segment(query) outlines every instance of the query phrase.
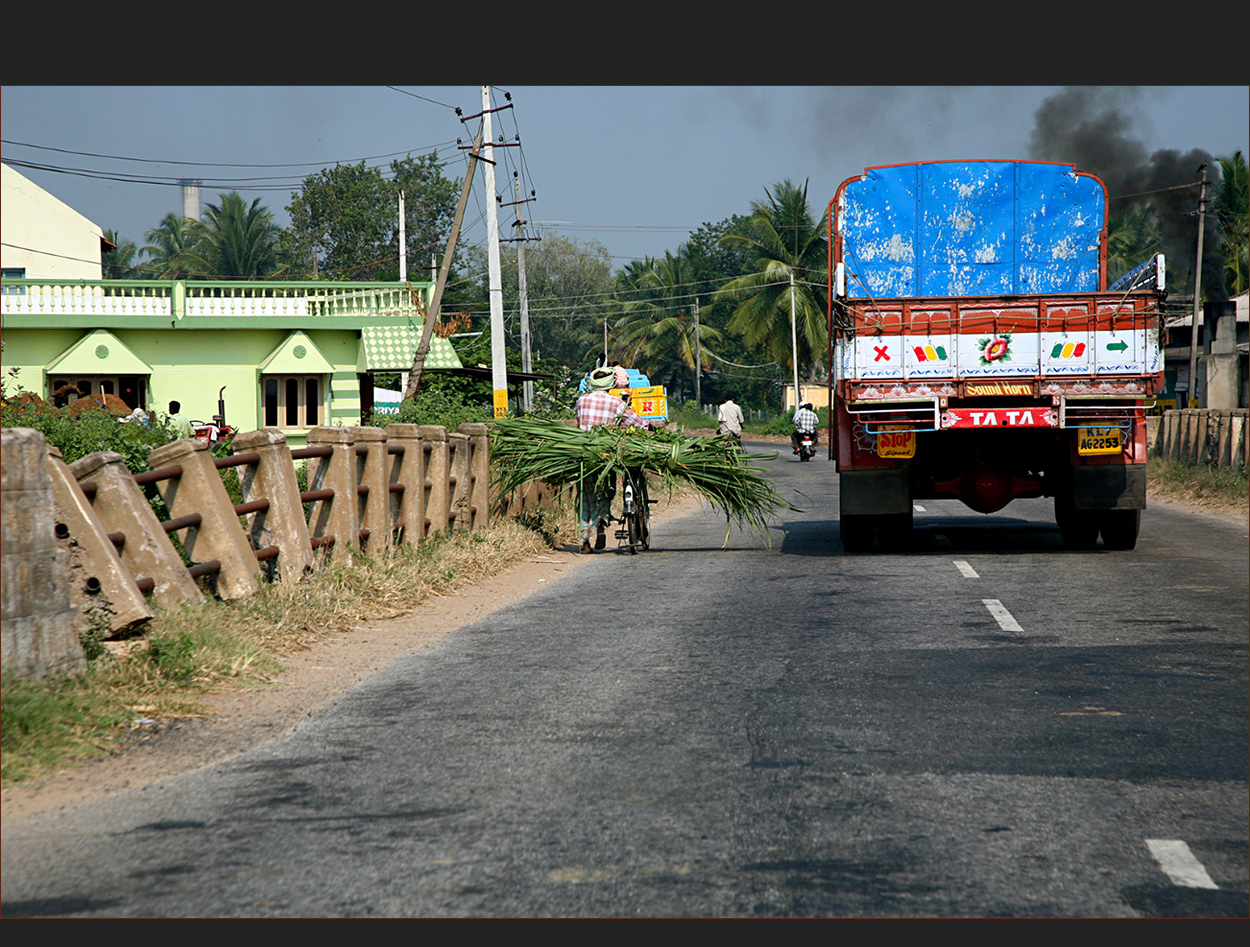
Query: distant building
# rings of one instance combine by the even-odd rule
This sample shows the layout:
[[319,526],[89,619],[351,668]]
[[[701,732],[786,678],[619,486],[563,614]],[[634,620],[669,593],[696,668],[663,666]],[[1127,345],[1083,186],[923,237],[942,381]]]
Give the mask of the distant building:
[[[1244,292],[1230,300],[1204,302],[1198,336],[1197,369],[1200,406],[1221,409],[1250,406],[1250,295]],[[1165,389],[1157,401],[1161,409],[1186,407],[1190,393],[1189,376],[1190,343],[1192,332],[1192,303],[1187,303],[1183,315],[1168,318],[1165,350]]]

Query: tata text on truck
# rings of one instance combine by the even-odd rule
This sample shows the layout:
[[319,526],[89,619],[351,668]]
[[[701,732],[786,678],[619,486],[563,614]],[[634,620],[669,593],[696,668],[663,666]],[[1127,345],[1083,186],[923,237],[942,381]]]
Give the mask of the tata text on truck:
[[1163,386],[1162,346],[1163,257],[1155,256],[1110,289],[1106,286],[1107,194],[1102,181],[1067,164],[987,160],[874,167],[840,185],[830,207],[831,456],[840,474],[841,537],[847,550],[866,551],[876,534],[885,547],[904,544],[912,527],[913,500],[956,497],[978,512],[995,513],[1015,498],[1051,497],[1064,543],[1071,547],[1121,549],[1134,548],[1145,501],[1145,410]]

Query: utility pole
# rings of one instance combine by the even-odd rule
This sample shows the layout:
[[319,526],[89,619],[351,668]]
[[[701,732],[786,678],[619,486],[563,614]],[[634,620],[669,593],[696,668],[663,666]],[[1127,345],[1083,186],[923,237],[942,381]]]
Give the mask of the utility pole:
[[483,85],[482,89],[483,135],[485,141],[487,226],[488,234],[488,266],[491,325],[492,377],[494,418],[506,417],[508,394],[507,387],[506,364],[498,225],[498,200],[495,188],[490,97],[490,87]]
[[414,355],[413,365],[406,384],[403,399],[413,398],[418,390],[429,347],[434,324],[440,312],[441,302],[462,223],[472,182],[483,141],[482,135],[478,135],[472,148],[461,194],[433,296],[423,327],[421,339]]
[[694,316],[695,332],[696,361],[695,368],[695,384],[696,402],[702,411],[701,388],[701,346],[699,316],[699,304],[697,295],[694,300],[693,311]]
[[794,394],[794,407],[796,412],[801,401],[799,385],[799,373],[797,355],[797,340],[795,292],[794,276],[792,271],[790,277],[790,293],[792,337],[792,351]]
[[1189,369],[1189,407],[1199,408],[1197,373],[1197,351],[1198,337],[1201,314],[1201,281],[1204,233],[1204,216],[1207,187],[1207,164],[1202,164],[1199,169],[1201,173],[1201,186],[1198,215],[1197,253],[1193,305],[1191,321],[1191,339]]
[[[527,375],[532,372],[531,345],[525,264],[525,243],[524,220],[520,210],[517,211],[517,256],[521,335],[522,369]],[[532,410],[533,384],[532,380],[524,380],[523,385],[523,401],[524,409],[527,414]],[[523,207],[519,179],[514,171],[514,182],[516,199],[518,208]]]
[[406,244],[406,222],[404,196],[402,189],[399,193],[399,253],[400,257],[399,278],[401,283],[407,283]]

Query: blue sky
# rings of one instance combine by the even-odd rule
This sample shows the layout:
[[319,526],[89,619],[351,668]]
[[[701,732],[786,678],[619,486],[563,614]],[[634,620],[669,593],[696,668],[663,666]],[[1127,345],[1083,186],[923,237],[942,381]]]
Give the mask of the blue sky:
[[[537,197],[528,214],[545,231],[604,243],[617,263],[674,249],[699,225],[748,211],[768,186],[784,179],[807,181],[813,210],[822,211],[839,183],[867,166],[929,160],[1029,157],[1037,110],[1059,87],[770,87],[498,86],[493,93],[497,107],[509,91],[513,108],[495,116],[494,134],[520,138],[521,147],[500,150],[497,189],[509,202],[513,170]],[[481,111],[481,87],[142,87],[6,86],[0,89],[0,155],[63,170],[18,170],[98,224],[142,244],[144,231],[181,206],[175,180],[186,175],[205,179],[204,200],[215,201],[220,190],[238,189],[250,200],[258,196],[286,224],[285,207],[300,179],[329,164],[439,151],[450,177],[461,177],[465,161],[455,139],[471,140],[478,122],[460,123],[453,107],[470,116]],[[1086,87],[1091,108],[1112,111],[1123,120],[1122,133],[1148,153],[1161,149],[1250,152],[1250,93],[1246,87]],[[483,242],[483,178],[477,178],[464,240]],[[151,177],[162,183],[131,183],[114,177]],[[513,217],[506,207],[499,218],[506,233]]]

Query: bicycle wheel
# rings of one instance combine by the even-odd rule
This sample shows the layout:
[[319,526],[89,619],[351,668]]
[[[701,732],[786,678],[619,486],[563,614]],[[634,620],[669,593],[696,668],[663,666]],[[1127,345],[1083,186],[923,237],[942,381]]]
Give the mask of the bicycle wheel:
[[637,554],[637,547],[640,541],[640,527],[641,513],[635,513],[629,517],[627,524],[627,535],[629,551],[632,556]]
[[648,494],[645,473],[643,473],[639,487],[640,502],[638,507],[639,533],[640,542],[643,549],[650,549],[650,530],[649,526],[650,516],[650,502]]

